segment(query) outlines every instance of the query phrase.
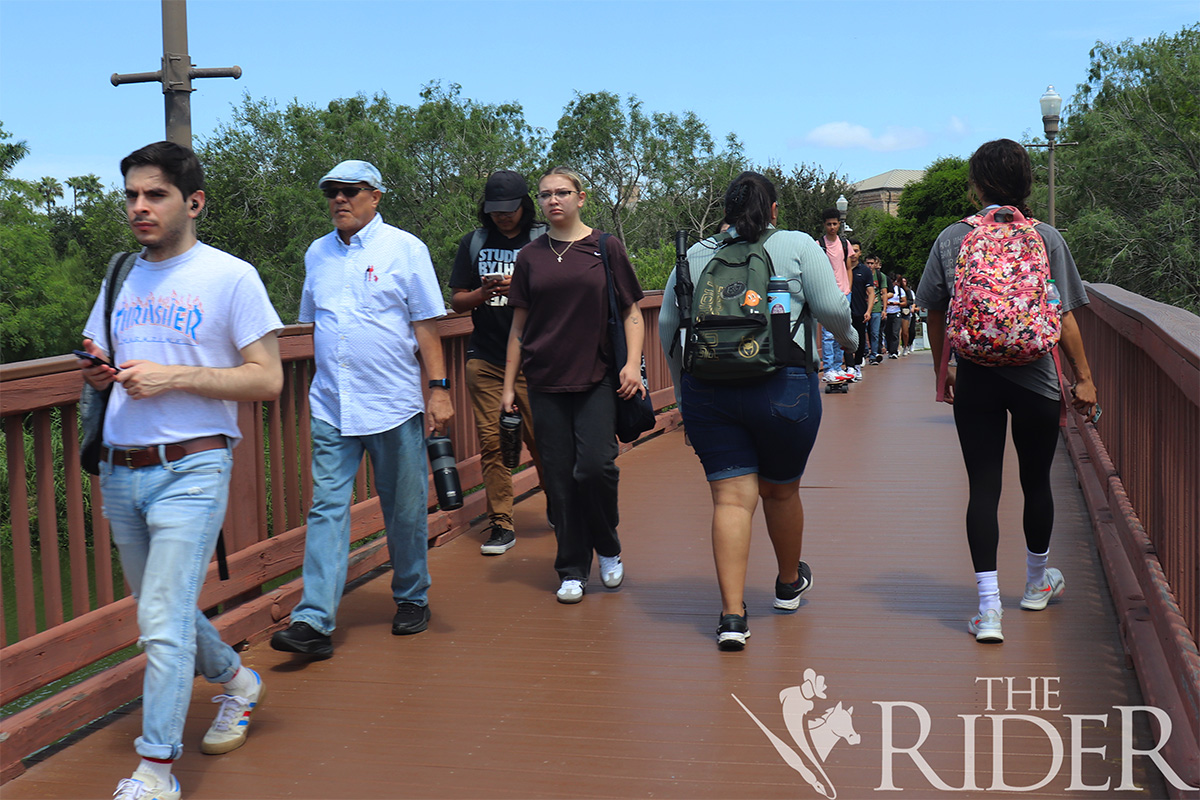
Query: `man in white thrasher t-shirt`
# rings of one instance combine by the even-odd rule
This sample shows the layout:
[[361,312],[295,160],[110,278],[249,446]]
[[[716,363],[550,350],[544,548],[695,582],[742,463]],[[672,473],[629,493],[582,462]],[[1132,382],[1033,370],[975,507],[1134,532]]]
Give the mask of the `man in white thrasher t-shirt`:
[[205,205],[202,168],[191,150],[163,141],[135,151],[122,161],[129,224],[143,249],[116,296],[109,326],[106,322],[104,286],[84,328],[83,349],[105,363],[79,360],[84,378],[96,389],[112,388],[104,425],[100,472],[104,506],[125,575],[137,599],[140,639],[147,653],[142,734],[134,743],[142,759],[131,777],[120,781],[114,798],[150,797],[177,800],[182,793],[170,767],[182,752],[182,733],[195,673],[223,686],[217,717],[200,744],[202,752],[219,755],[243,744],[250,717],[262,693],[262,679],[239,659],[196,605],[226,512],[233,448],[239,440],[237,402],[276,399],[283,383],[276,332],[283,326],[255,269],[248,263],[197,241],[194,221]]

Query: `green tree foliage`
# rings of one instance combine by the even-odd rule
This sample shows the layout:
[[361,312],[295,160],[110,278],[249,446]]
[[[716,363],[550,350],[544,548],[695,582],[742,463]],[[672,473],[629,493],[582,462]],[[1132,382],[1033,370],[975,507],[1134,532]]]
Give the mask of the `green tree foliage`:
[[86,203],[103,193],[103,187],[99,177],[93,173],[88,175],[71,177],[66,181],[66,185],[73,190],[73,214],[78,214],[80,197]]
[[549,157],[552,164],[573,167],[585,181],[590,198],[584,220],[621,238],[632,253],[642,248],[656,249],[678,229],[688,229],[694,238],[707,233],[721,220],[721,200],[728,183],[747,165],[740,142],[731,134],[719,151],[706,124],[694,112],[646,114],[641,100],[630,94],[623,103],[615,93],[578,93],[566,107],[554,133]]
[[975,209],[968,195],[967,160],[956,157],[945,157],[934,161],[926,170],[922,180],[909,184],[904,190],[897,207],[898,216],[881,219],[870,250],[881,257],[886,272],[905,274],[911,287],[918,284],[931,248],[939,233],[948,225],[971,214]]
[[1135,44],[1129,40],[1119,44],[1098,43],[1091,51],[1088,76],[1069,105],[1062,139],[1079,145],[1055,152],[1059,167],[1058,218],[1084,279],[1117,284],[1131,291],[1200,313],[1200,24],[1194,24],[1173,35],[1164,35]]
[[776,186],[779,207],[778,216],[778,227],[785,229],[803,231],[815,237],[823,235],[822,216],[824,210],[834,206],[839,195],[851,195],[852,191],[846,177],[831,173],[826,174],[816,165],[800,164],[787,173],[779,164],[773,164],[760,171]]
[[36,190],[45,203],[47,216],[51,213],[52,208],[55,206],[55,199],[63,197],[64,193],[62,185],[58,180],[52,177],[43,177],[36,185]]
[[[0,359],[9,362],[65,353],[79,345],[79,335],[96,296],[109,256],[118,249],[128,249],[133,240],[125,221],[123,199],[117,191],[85,204],[84,213],[77,216],[63,209],[48,207],[46,215],[34,213],[29,184],[9,178],[10,170],[29,152],[24,142],[8,143],[10,136],[0,124],[0,309]],[[44,179],[38,186],[58,185],[59,197],[63,189],[56,179]]]
[[304,275],[303,256],[311,241],[331,230],[327,204],[316,187],[321,176],[343,159],[371,160],[382,172],[387,189],[379,208],[384,219],[419,236],[427,245],[444,286],[460,236],[477,226],[476,207],[489,173],[506,167],[529,174],[540,159],[541,145],[537,132],[526,125],[519,104],[486,105],[461,97],[457,84],[445,89],[435,82],[422,90],[422,104],[415,108],[394,104],[384,95],[333,100],[324,109],[292,102],[285,109],[246,97],[231,121],[197,149],[207,172],[209,202],[199,230],[205,241],[240,256],[257,266],[284,320],[295,319]]

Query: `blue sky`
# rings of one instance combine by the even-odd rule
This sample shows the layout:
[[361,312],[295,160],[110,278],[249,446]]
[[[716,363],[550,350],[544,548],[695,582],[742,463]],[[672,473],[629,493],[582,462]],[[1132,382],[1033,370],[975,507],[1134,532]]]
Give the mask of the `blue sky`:
[[[198,80],[192,98],[194,134],[199,141],[226,120],[243,96],[323,105],[335,97],[386,92],[395,103],[416,105],[421,87],[434,80],[462,85],[462,95],[486,103],[520,102],[528,122],[551,133],[573,93],[604,90],[639,96],[648,112],[697,112],[718,140],[733,131],[756,163],[813,164],[858,180],[895,168],[920,169],[941,155],[967,155],[983,140],[1041,134],[1038,98],[1050,83],[1068,100],[1087,72],[1089,50],[1096,41],[1138,40],[1176,31],[1200,18],[1197,0],[1041,0],[878,2],[845,0],[576,2],[572,1],[361,0],[351,3],[304,0],[192,0],[188,3],[189,53],[196,67],[242,66],[243,78]],[[32,151],[13,173],[28,179],[97,173],[107,185],[119,185],[119,159],[142,144],[163,138],[163,99],[158,84],[111,86],[110,74],[157,70],[162,53],[160,0],[0,0],[0,122]]]

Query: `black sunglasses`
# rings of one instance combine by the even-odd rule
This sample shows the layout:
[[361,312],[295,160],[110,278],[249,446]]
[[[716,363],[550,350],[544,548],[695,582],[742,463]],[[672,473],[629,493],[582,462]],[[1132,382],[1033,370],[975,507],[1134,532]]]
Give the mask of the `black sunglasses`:
[[357,196],[360,192],[367,191],[375,191],[370,187],[351,186],[347,187],[323,187],[322,191],[325,197],[329,199],[333,199],[337,197],[339,193],[343,195],[348,199],[352,199]]

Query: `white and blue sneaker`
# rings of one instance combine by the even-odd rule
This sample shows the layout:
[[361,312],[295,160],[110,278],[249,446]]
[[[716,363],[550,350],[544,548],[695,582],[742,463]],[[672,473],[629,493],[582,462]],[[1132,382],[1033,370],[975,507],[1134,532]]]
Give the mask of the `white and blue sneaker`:
[[172,774],[168,785],[163,785],[154,774],[137,770],[131,778],[124,779],[119,783],[113,796],[113,800],[181,800],[181,788],[176,778]]
[[261,702],[265,694],[265,688],[260,675],[247,667],[256,679],[255,687],[245,696],[223,694],[212,697],[212,702],[221,704],[216,718],[205,735],[201,745],[201,751],[206,754],[223,754],[238,748],[245,742],[252,713]]

